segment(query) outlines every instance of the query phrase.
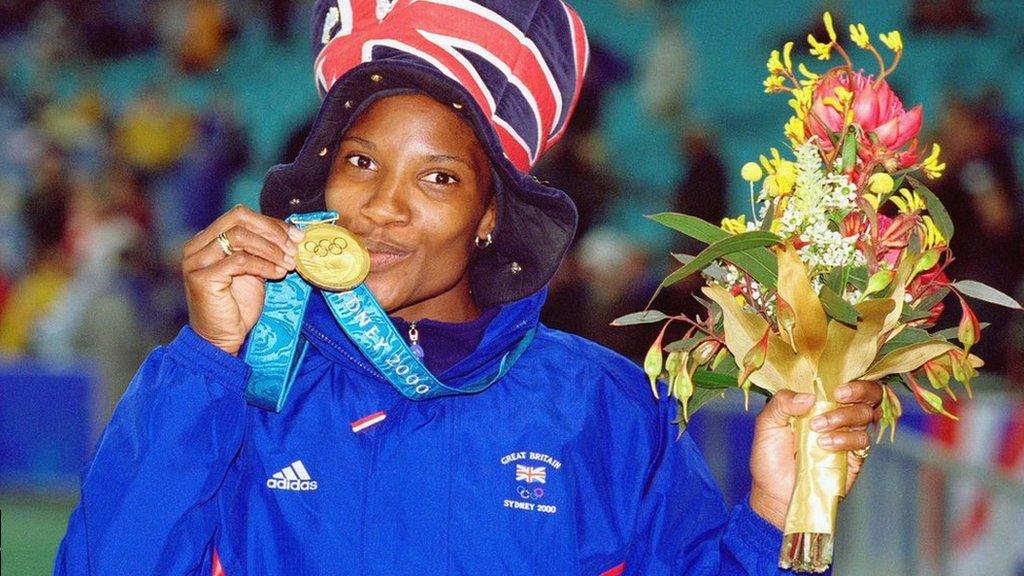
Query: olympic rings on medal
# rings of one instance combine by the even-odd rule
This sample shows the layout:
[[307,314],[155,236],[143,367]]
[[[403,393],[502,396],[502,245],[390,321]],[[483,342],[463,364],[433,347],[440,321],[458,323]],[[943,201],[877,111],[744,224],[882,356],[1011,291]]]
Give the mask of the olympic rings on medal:
[[348,246],[347,240],[341,237],[335,237],[330,239],[323,238],[318,241],[308,241],[303,244],[304,249],[314,254],[319,257],[325,257],[329,254],[336,255],[340,255]]

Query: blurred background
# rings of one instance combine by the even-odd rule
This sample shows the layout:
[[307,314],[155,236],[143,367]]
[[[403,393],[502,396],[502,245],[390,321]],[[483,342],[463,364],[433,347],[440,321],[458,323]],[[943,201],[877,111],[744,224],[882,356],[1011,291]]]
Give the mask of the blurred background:
[[[0,0],[0,557],[5,574],[48,574],[77,491],[78,475],[120,394],[149,350],[170,340],[187,318],[178,263],[182,243],[234,203],[256,206],[263,175],[270,166],[293,159],[318,108],[309,52],[309,0],[106,0],[34,1]],[[592,62],[570,133],[535,172],[571,194],[580,207],[581,224],[574,250],[553,282],[544,321],[557,328],[579,333],[639,360],[654,337],[646,327],[609,328],[612,318],[641,309],[673,262],[668,252],[694,253],[699,248],[644,220],[642,215],[676,209],[713,221],[748,210],[746,184],[738,177],[740,165],[785,142],[786,98],[762,93],[767,54],[792,38],[800,48],[809,31],[824,38],[820,12],[831,9],[841,32],[849,22],[863,22],[872,33],[901,29],[907,53],[891,82],[908,105],[925,105],[924,142],[940,141],[949,169],[935,186],[958,226],[956,277],[978,279],[1022,299],[1022,261],[1008,256],[1022,238],[1020,171],[1024,166],[1024,10],[1018,0],[892,0],[755,2],[700,0],[576,0],[592,39]],[[896,443],[876,446],[863,479],[842,509],[836,566],[842,574],[1024,574],[1024,396],[1024,317],[978,305],[978,316],[992,323],[977,350],[990,364],[973,400],[958,405],[959,422],[925,416],[908,397]],[[729,500],[735,503],[748,489],[747,457],[753,421],[732,396],[700,413],[691,427]],[[690,284],[660,299],[658,307],[668,312],[695,311]],[[874,60],[860,58],[857,62],[872,71]]]

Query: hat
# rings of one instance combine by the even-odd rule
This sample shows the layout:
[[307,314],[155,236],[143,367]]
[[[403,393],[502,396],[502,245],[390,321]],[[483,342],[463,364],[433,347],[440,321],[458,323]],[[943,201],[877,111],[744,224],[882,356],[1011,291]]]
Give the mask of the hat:
[[491,246],[478,250],[470,268],[470,285],[478,306],[487,307],[521,299],[541,289],[555,273],[572,240],[577,220],[576,208],[565,192],[546,186],[527,173],[542,155],[562,137],[577,101],[589,54],[583,23],[573,9],[561,0],[317,0],[314,10],[313,42],[315,80],[324,102],[297,158],[290,164],[274,166],[267,174],[260,199],[262,213],[282,218],[292,213],[325,210],[324,189],[339,141],[352,122],[377,99],[417,90],[451,106],[474,130],[489,157],[494,174],[497,221]]

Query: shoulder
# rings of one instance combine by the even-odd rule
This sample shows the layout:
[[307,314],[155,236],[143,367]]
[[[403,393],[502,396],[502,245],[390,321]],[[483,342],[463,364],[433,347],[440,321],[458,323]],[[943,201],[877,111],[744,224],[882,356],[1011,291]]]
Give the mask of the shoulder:
[[659,408],[651,392],[647,377],[641,368],[631,360],[603,346],[580,336],[559,331],[541,325],[538,329],[532,348],[536,358],[544,362],[545,366],[549,366],[561,377],[552,379],[552,386],[572,386],[576,392],[588,392],[587,396],[596,397],[615,404],[620,404],[649,421],[656,419]]

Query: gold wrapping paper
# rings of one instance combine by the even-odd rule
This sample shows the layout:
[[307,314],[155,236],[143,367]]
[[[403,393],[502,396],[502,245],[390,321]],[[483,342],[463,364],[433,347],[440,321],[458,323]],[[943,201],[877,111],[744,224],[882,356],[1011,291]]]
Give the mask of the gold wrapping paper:
[[836,402],[819,400],[808,416],[796,418],[793,423],[796,439],[797,473],[793,496],[788,509],[784,534],[805,533],[834,534],[839,503],[846,494],[847,474],[848,465],[846,452],[835,452],[819,447],[817,443],[820,434],[810,429],[810,419],[838,407]]

